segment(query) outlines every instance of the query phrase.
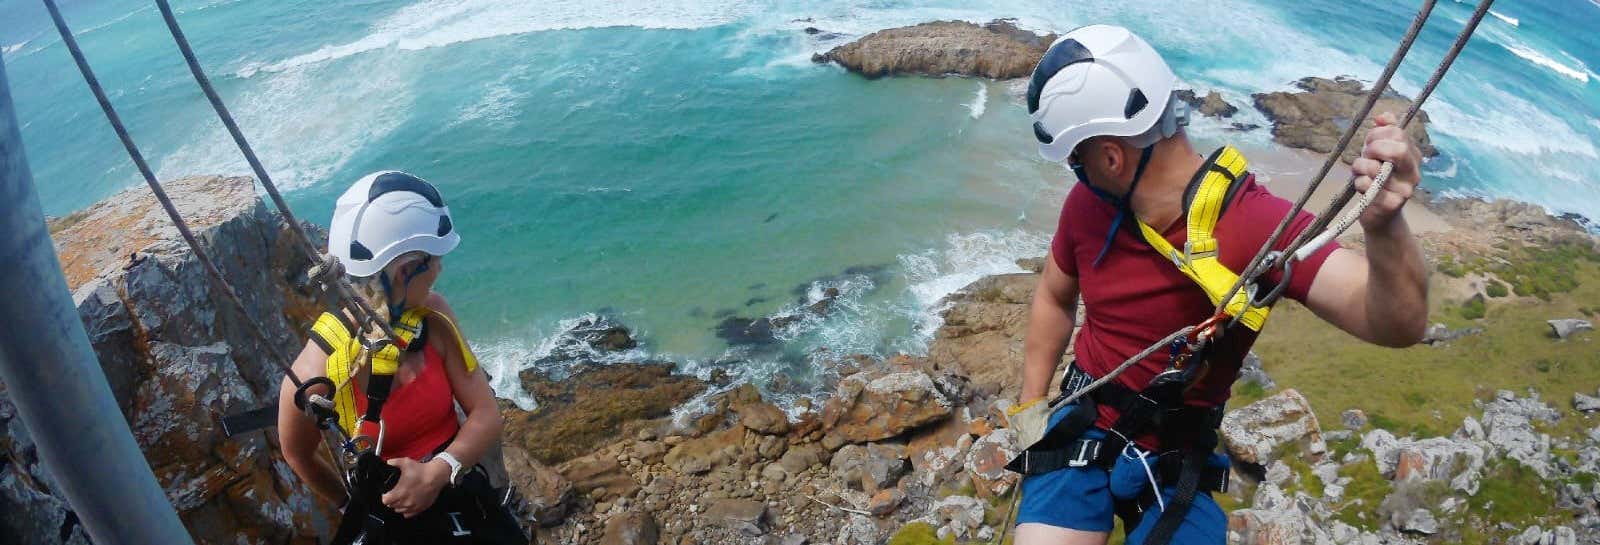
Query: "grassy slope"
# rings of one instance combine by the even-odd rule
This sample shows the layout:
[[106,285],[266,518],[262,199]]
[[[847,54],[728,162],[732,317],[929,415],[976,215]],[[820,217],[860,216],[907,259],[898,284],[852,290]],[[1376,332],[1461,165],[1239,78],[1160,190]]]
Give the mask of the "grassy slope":
[[[1443,345],[1392,349],[1365,344],[1318,319],[1305,308],[1289,302],[1278,307],[1255,348],[1270,375],[1283,387],[1293,387],[1306,395],[1326,427],[1337,427],[1339,412],[1351,408],[1363,409],[1376,425],[1404,434],[1445,435],[1457,428],[1465,415],[1477,416],[1471,401],[1486,398],[1499,388],[1520,393],[1532,387],[1554,406],[1567,408],[1574,391],[1593,395],[1600,386],[1600,336],[1586,331],[1564,342],[1552,339],[1546,319],[1581,317],[1580,309],[1600,303],[1600,266],[1582,261],[1572,263],[1581,283],[1571,292],[1553,294],[1548,302],[1527,298],[1488,300],[1486,317],[1479,320],[1462,319],[1456,302],[1434,300],[1433,320],[1455,327],[1478,326],[1487,331]],[[1232,406],[1242,406],[1268,393],[1239,388]],[[1584,418],[1565,418],[1560,433],[1581,430]]]
[[[1600,335],[1585,331],[1564,342],[1554,339],[1545,320],[1586,316],[1600,303],[1600,266],[1591,258],[1564,260],[1560,265],[1571,289],[1544,294],[1548,301],[1534,297],[1488,298],[1484,318],[1464,319],[1461,301],[1434,297],[1432,319],[1455,328],[1474,326],[1486,331],[1436,347],[1420,346],[1399,350],[1367,345],[1319,320],[1304,307],[1291,303],[1280,305],[1256,347],[1268,372],[1282,388],[1294,388],[1304,393],[1327,429],[1340,429],[1339,414],[1347,408],[1360,408],[1370,415],[1372,426],[1420,436],[1449,435],[1466,416],[1479,416],[1472,401],[1487,398],[1500,388],[1523,394],[1531,387],[1548,403],[1564,411],[1562,421],[1542,428],[1553,435],[1577,438],[1600,422],[1600,418],[1575,416],[1569,409],[1574,391],[1593,395],[1600,384]],[[1551,503],[1554,491],[1516,463],[1502,461],[1489,466],[1482,490],[1470,500],[1468,510],[1446,518],[1446,524],[1458,529],[1455,540],[1465,543],[1487,543],[1506,536],[1493,526],[1500,522],[1549,525],[1563,522]],[[1368,529],[1378,525],[1371,511],[1394,488],[1368,463],[1342,468],[1341,473],[1357,478],[1347,490],[1347,498],[1363,500],[1335,507],[1341,520]],[[1232,406],[1242,406],[1272,393],[1256,387],[1237,386]],[[1333,447],[1341,452],[1355,447],[1353,440]]]

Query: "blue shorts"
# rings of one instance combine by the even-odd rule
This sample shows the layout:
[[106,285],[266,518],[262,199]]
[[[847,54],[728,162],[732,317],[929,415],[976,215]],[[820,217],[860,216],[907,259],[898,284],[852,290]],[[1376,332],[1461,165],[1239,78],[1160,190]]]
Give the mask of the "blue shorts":
[[[1064,468],[1048,473],[1024,477],[1021,483],[1021,497],[1017,520],[1017,524],[1032,523],[1083,531],[1110,532],[1114,527],[1114,498],[1111,492],[1111,473],[1101,467],[1092,465],[1086,467]],[[1182,523],[1170,542],[1174,545],[1220,545],[1226,542],[1227,517],[1209,493],[1198,493],[1195,497]],[[1142,543],[1160,517],[1160,508],[1152,505],[1128,536],[1127,544],[1134,545]],[[1085,437],[1102,440],[1108,433],[1097,427],[1085,431]],[[1050,425],[1055,426],[1071,409],[1064,406],[1052,415]],[[1174,487],[1162,487],[1162,499],[1169,502],[1174,492]]]

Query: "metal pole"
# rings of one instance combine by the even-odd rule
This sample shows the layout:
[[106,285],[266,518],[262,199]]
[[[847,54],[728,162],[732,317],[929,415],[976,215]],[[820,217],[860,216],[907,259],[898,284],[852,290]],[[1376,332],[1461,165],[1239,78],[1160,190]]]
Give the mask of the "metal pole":
[[125,421],[90,345],[63,277],[26,161],[4,66],[0,60],[0,261],[7,269],[0,277],[0,366],[0,378],[37,447],[39,457],[95,543],[193,544],[154,476]]

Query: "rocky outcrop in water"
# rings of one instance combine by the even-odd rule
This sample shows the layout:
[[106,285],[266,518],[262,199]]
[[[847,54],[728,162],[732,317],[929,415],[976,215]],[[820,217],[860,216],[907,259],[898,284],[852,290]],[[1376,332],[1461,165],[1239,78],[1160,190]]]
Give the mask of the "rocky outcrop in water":
[[1225,101],[1217,91],[1211,91],[1202,97],[1198,95],[1196,91],[1189,89],[1181,89],[1176,92],[1176,96],[1190,106],[1192,110],[1206,116],[1221,118],[1230,118],[1238,112],[1238,108]]
[[812,60],[819,63],[835,62],[851,71],[870,78],[901,75],[919,75],[930,76],[959,75],[1001,79],[1027,77],[1055,38],[1054,34],[1041,36],[1019,28],[1009,20],[997,20],[983,25],[962,21],[939,21],[877,31],[852,42],[815,55]]
[[[1368,92],[1360,81],[1345,77],[1332,78],[1308,77],[1294,83],[1297,90],[1252,94],[1255,106],[1273,122],[1272,133],[1276,142],[1289,147],[1307,149],[1321,153],[1331,153],[1342,135],[1354,120],[1348,117],[1364,103]],[[1421,111],[1406,132],[1418,145],[1425,158],[1439,154],[1432,145],[1425,128],[1428,118],[1426,111]],[[1386,91],[1372,110],[1372,116],[1388,111],[1400,119],[1413,102],[1391,90]],[[1370,119],[1360,120],[1362,127],[1341,156],[1344,162],[1349,163],[1360,154],[1365,135],[1375,123]]]
[[[168,182],[167,189],[220,269],[247,305],[247,317],[219,305],[204,271],[148,191],[141,185],[51,224],[52,235],[83,323],[122,412],[173,506],[197,543],[299,543],[328,537],[336,520],[334,507],[319,500],[301,484],[281,458],[273,430],[224,438],[219,417],[275,402],[282,374],[270,354],[245,328],[258,326],[279,349],[290,354],[305,340],[294,332],[304,331],[322,306],[295,281],[309,264],[292,245],[286,225],[262,205],[249,178],[196,177]],[[0,540],[27,543],[86,543],[86,537],[69,508],[52,490],[50,474],[39,463],[31,440],[5,398],[0,395],[0,512]]]

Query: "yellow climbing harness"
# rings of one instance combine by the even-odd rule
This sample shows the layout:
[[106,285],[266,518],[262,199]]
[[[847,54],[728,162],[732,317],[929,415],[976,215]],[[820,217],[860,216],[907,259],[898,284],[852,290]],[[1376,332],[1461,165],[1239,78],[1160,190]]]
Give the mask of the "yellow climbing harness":
[[[359,417],[353,391],[346,386],[360,370],[364,348],[346,321],[331,313],[325,311],[313,325],[311,339],[329,354],[326,363],[326,376],[338,386],[333,398],[339,425],[349,436],[356,436]],[[458,328],[448,316],[425,307],[417,307],[403,312],[399,321],[392,325],[398,340],[407,344],[420,339],[426,318],[434,317],[447,326],[456,341],[469,373],[475,371],[478,365],[475,357],[465,342]],[[373,374],[395,374],[398,370],[401,351],[391,343],[370,357]]]
[[[1233,193],[1234,184],[1245,172],[1248,162],[1234,147],[1226,146],[1213,154],[1205,167],[1206,172],[1198,184],[1191,187],[1192,197],[1187,199],[1187,236],[1183,248],[1176,248],[1158,231],[1140,220],[1138,224],[1145,240],[1157,251],[1170,259],[1177,268],[1201,287],[1213,304],[1217,304],[1238,279],[1238,275],[1220,262],[1218,251],[1218,242],[1214,235],[1214,229]],[[1260,331],[1271,308],[1250,305],[1251,290],[1240,290],[1229,302],[1224,310],[1230,315],[1239,317],[1239,321],[1251,330]]]

